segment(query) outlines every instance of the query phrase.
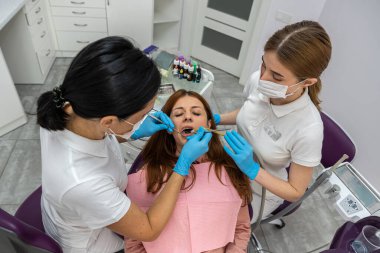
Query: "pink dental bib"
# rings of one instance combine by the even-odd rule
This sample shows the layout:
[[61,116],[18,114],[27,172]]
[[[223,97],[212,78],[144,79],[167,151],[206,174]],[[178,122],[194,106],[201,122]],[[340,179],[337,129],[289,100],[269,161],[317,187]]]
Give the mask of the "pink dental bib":
[[[234,241],[235,230],[238,214],[242,204],[242,200],[233,186],[224,168],[221,173],[221,180],[223,184],[218,180],[214,171],[214,166],[209,170],[210,162],[194,165],[196,172],[196,179],[192,188],[180,192],[174,211],[167,225],[160,235],[155,241],[149,242],[143,242],[144,247],[148,253],[197,253],[223,247],[230,242]],[[147,187],[145,178],[146,170],[141,170],[136,173],[129,175],[128,180],[127,193],[130,199],[145,211],[152,205],[157,196],[146,192]]]

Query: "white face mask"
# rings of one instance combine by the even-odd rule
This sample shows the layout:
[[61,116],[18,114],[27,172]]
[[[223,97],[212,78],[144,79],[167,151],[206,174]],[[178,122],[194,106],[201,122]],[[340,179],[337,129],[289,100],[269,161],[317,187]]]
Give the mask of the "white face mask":
[[259,80],[258,87],[258,91],[264,95],[270,98],[284,98],[288,97],[292,95],[298,90],[302,87],[297,88],[295,91],[291,92],[293,93],[286,94],[289,87],[290,88],[300,84],[306,80],[304,80],[299,82],[293,85],[289,86],[279,84],[269,81],[263,80]]
[[134,124],[131,123],[125,120],[124,121],[129,124],[133,126],[133,128],[128,132],[124,134],[116,134],[113,130],[109,128],[109,131],[114,135],[122,138],[126,140],[129,140],[130,138],[140,126],[144,120],[145,120],[148,115],[145,115],[141,120]]

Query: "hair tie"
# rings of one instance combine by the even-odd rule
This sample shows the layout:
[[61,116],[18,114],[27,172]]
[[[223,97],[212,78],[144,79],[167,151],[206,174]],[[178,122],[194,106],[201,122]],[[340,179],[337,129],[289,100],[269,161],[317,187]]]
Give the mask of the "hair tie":
[[65,100],[62,95],[62,93],[61,86],[57,87],[55,87],[52,92],[53,92],[53,100],[56,106],[56,108],[62,108],[65,102]]

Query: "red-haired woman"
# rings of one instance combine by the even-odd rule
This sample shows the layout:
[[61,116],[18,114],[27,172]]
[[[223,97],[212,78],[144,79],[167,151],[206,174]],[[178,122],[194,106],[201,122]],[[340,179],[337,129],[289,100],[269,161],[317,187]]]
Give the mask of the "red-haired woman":
[[[217,135],[213,135],[209,143],[209,151],[192,164],[190,172],[184,183],[173,213],[166,227],[158,238],[152,242],[142,242],[126,238],[126,252],[147,252],[162,253],[179,252],[183,253],[192,252],[246,252],[247,245],[250,237],[250,221],[247,203],[251,202],[252,194],[249,178],[243,174],[224,150],[220,140]],[[148,142],[141,154],[144,162],[142,168],[136,173],[129,175],[127,190],[128,196],[143,209],[148,209],[153,203],[172,172],[173,165],[176,163],[182,148],[194,131],[205,131],[201,127],[215,128],[215,124],[210,107],[203,97],[192,91],[179,90],[169,98],[162,111],[170,116],[178,132],[169,133],[162,131],[153,135]]]

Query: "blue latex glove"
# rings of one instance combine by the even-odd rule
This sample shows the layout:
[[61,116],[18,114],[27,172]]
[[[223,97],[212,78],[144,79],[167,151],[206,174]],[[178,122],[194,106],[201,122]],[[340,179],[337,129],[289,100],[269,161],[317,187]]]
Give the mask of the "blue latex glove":
[[221,121],[221,117],[220,114],[215,114],[217,113],[213,114],[214,120],[216,125],[219,125]]
[[207,152],[209,148],[208,144],[212,137],[212,133],[205,131],[203,127],[200,127],[194,135],[187,138],[187,143],[183,147],[181,151],[180,155],[174,168],[173,167],[173,171],[183,176],[188,175],[191,164],[199,157]]
[[171,133],[174,129],[174,125],[170,118],[164,113],[162,111],[158,111],[153,114],[152,115],[160,120],[160,121],[157,120],[148,115],[137,130],[132,134],[131,138],[135,140],[144,137],[148,137],[161,130],[166,130]]
[[251,145],[240,135],[235,131],[233,130],[225,133],[227,134],[224,137],[226,141],[229,145],[231,149],[224,145],[225,150],[232,158],[243,173],[247,175],[253,181],[256,177],[260,168],[260,165],[254,161],[253,156],[253,149]]

